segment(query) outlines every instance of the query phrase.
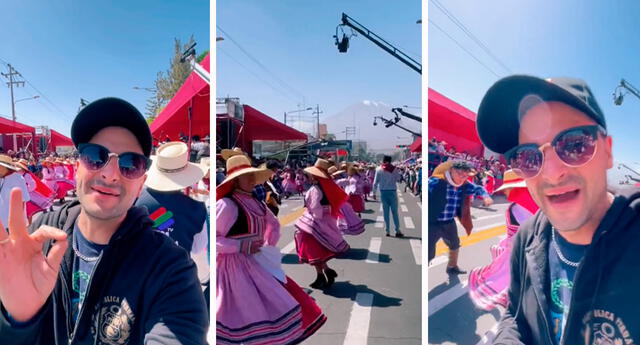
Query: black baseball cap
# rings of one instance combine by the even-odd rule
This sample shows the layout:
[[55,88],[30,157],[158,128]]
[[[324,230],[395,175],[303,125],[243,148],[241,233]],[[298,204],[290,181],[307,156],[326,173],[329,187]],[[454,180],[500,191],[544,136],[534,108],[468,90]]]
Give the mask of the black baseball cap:
[[93,102],[82,108],[75,118],[72,125],[71,132],[71,137],[74,144],[77,148],[79,144],[88,143],[98,131],[107,127],[122,127],[128,130],[135,136],[141,147],[144,155],[149,158],[152,145],[152,136],[148,125],[142,114],[131,104],[121,99],[111,97],[100,99]]
[[501,79],[491,86],[483,98],[479,108],[476,121],[479,137],[484,145],[492,151],[503,154],[518,144],[520,120],[523,115],[534,106],[542,102],[556,101],[564,103],[581,111],[591,118],[598,124],[606,129],[605,117],[597,103],[595,97],[586,83],[580,79],[568,78],[555,78],[543,79],[536,77],[524,75],[515,75]]

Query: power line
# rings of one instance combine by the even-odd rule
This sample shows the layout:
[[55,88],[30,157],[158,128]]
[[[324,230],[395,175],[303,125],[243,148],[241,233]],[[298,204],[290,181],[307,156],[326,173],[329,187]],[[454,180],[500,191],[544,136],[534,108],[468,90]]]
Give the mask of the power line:
[[298,100],[285,93],[281,90],[275,87],[274,85],[260,77],[259,75],[241,63],[231,55],[227,52],[219,47],[216,47],[217,51],[221,52],[228,57],[237,64],[250,73],[256,78],[264,83],[272,89],[281,95],[290,100],[294,102],[297,102]]
[[221,32],[248,57],[262,69],[273,77],[280,84],[286,89],[296,95],[300,97],[304,100],[305,96],[300,92],[285,82],[253,56],[226,32],[219,26],[217,25],[217,29]]
[[431,24],[439,30],[444,34],[463,50],[468,54],[477,62],[484,67],[498,78],[502,77],[499,75],[489,67],[481,61],[474,55],[451,36],[444,30],[429,18],[428,20],[430,24]]
[[495,56],[487,46],[479,39],[460,21],[443,5],[437,0],[431,0],[434,5],[442,12],[457,26],[482,49],[495,61],[502,67],[510,74],[514,74],[499,58]]

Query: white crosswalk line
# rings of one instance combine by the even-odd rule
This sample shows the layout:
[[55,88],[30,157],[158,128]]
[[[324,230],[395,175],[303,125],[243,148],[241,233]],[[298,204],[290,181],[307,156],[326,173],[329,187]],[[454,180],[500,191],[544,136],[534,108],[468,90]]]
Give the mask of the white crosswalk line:
[[400,206],[402,212],[408,212],[408,209],[406,205],[402,204]]
[[494,215],[484,216],[482,217],[472,219],[475,221],[480,221],[480,220],[493,218],[500,217],[504,217],[504,214],[496,214]]
[[369,248],[367,256],[365,262],[370,263],[379,263],[379,256],[381,245],[381,241],[382,241],[381,237],[372,237],[371,239]]
[[415,229],[415,226],[413,222],[411,217],[407,216],[404,217],[405,227],[407,229]]
[[381,203],[380,205],[379,212],[383,212],[383,207]]
[[460,283],[450,288],[444,292],[436,296],[428,301],[429,311],[429,317],[436,313],[468,292],[468,283],[466,279]]
[[421,247],[421,240],[413,239],[411,239],[410,242],[411,248],[415,261],[417,265],[421,265],[422,262],[421,257],[422,250]]
[[288,254],[294,251],[295,247],[295,241],[292,241],[284,247],[281,251],[282,254]]
[[373,298],[373,294],[369,293],[357,293],[351,314],[351,315],[344,342],[343,345],[364,345],[368,344],[368,338],[372,306]]
[[434,267],[445,263],[448,262],[448,255],[440,255],[442,256],[435,257],[431,262],[428,268],[430,269]]
[[378,216],[376,219],[375,228],[383,228],[384,226],[384,220],[383,216]]
[[405,203],[404,198],[400,197],[399,200],[400,203],[404,203],[404,201]]

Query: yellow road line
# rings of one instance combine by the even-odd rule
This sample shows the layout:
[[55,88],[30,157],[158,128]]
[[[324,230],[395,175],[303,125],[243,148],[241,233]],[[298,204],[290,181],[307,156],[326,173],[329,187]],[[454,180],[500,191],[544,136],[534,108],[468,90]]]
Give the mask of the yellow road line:
[[287,226],[300,217],[304,213],[305,209],[304,207],[299,207],[301,208],[296,209],[289,213],[279,218],[280,225],[284,227],[285,226]]
[[[465,247],[500,235],[506,234],[506,225],[502,225],[475,233],[473,233],[469,236],[461,236],[461,247]],[[441,239],[436,245],[436,256],[448,253],[449,249]]]

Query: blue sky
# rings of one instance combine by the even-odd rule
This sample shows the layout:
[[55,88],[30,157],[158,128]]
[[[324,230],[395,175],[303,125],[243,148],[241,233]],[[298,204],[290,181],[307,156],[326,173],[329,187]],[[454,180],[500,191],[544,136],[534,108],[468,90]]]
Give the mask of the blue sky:
[[[429,18],[501,77],[511,74],[528,74],[543,77],[557,77],[564,76],[584,79],[590,86],[606,117],[608,129],[613,138],[614,159],[629,162],[640,162],[637,152],[640,141],[638,134],[640,127],[640,100],[628,94],[622,106],[614,106],[611,95],[622,77],[640,88],[640,32],[637,20],[640,16],[640,2],[630,1],[603,2],[574,0],[560,1],[531,1],[491,0],[487,1],[439,0],[460,22],[489,48],[513,73],[508,72],[486,54],[439,10],[432,1],[428,0]],[[499,78],[476,61],[432,24],[429,24],[429,86],[475,112],[486,90]]]
[[[273,1],[248,0],[244,1],[217,0],[217,24],[266,68],[268,73],[248,57],[219,30],[216,34],[226,39],[217,43],[217,97],[239,97],[242,103],[248,104],[281,121],[284,112],[298,109],[298,104],[312,106],[319,104],[324,114],[320,117],[330,116],[352,104],[365,100],[379,101],[395,106],[421,106],[420,75],[363,37],[354,37],[346,54],[340,54],[335,46],[333,37],[336,27],[340,22],[341,13],[345,12],[377,34],[402,49],[420,62],[422,25],[415,23],[421,16],[421,1],[297,1],[293,0]],[[419,114],[419,109],[408,109]]]
[[[12,1],[3,4],[3,30],[0,30],[0,60],[11,64],[38,90],[42,93],[40,99],[23,101],[15,104],[18,121],[32,125],[46,125],[68,135],[73,118],[78,110],[80,98],[92,100],[108,96],[116,96],[128,100],[143,112],[150,92],[133,90],[133,86],[152,87],[157,72],[167,70],[173,51],[173,39],[178,38],[185,42],[193,34],[197,43],[196,50],[200,52],[209,49],[209,0],[161,1],[81,1],[62,0],[58,1]],[[0,94],[0,115],[10,117],[11,111],[10,95],[5,79],[1,77]],[[28,84],[15,90],[16,100],[40,94]],[[7,67],[0,63],[0,70],[6,73]]]

